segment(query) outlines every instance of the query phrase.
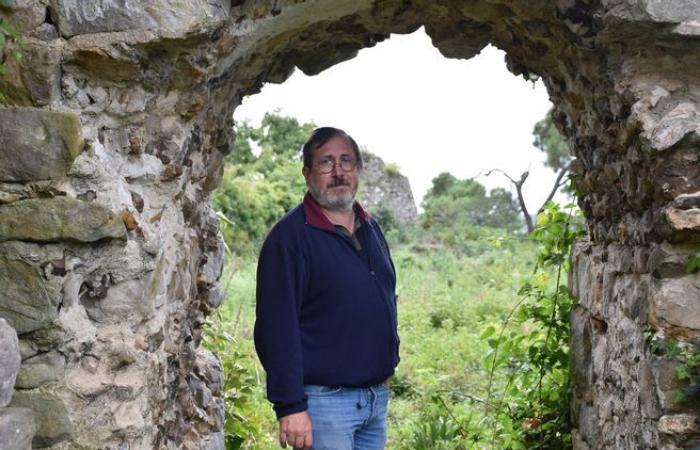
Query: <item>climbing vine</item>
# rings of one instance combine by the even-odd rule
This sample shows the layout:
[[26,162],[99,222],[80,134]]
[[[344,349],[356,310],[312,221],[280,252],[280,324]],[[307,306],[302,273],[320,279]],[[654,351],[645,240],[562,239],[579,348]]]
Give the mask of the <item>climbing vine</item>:
[[[566,276],[569,266],[569,254],[576,239],[584,233],[583,221],[573,204],[562,207],[550,202],[537,217],[537,225],[531,236],[539,244],[533,274],[523,281],[518,293],[521,298],[501,324],[486,326],[480,337],[487,341],[491,349],[483,360],[490,374],[487,401],[492,431],[491,448],[513,448],[542,449],[565,448],[571,446],[570,385],[569,343],[570,333],[569,316],[575,301],[568,292]],[[497,391],[495,384],[496,374],[505,375],[504,380]]]

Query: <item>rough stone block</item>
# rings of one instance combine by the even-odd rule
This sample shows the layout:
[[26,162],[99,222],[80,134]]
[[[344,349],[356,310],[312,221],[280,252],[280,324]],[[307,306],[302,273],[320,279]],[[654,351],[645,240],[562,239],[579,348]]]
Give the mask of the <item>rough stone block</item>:
[[6,10],[0,10],[0,17],[8,19],[13,26],[20,32],[24,32],[32,30],[40,26],[45,21],[46,15],[46,6],[39,0],[12,0],[7,6],[1,1],[0,6],[5,6]]
[[571,376],[574,393],[577,399],[583,402],[588,402],[592,401],[592,349],[593,345],[590,327],[588,324],[588,316],[583,308],[577,307],[572,311],[571,320],[572,326],[571,337],[572,342],[570,356],[571,362]]
[[691,231],[700,232],[700,208],[693,208],[685,210],[674,208],[667,208],[664,212],[667,224],[675,231],[678,232]]
[[29,247],[35,247],[30,244],[14,243],[0,243],[0,287],[0,314],[21,334],[48,327],[58,318],[57,306],[61,300],[61,288],[60,283],[45,280],[39,266],[32,263],[29,259],[35,257],[40,258],[41,253]]
[[654,378],[653,383],[656,388],[656,392],[661,410],[665,412],[678,411],[682,409],[683,405],[679,402],[676,394],[678,390],[683,388],[683,383],[677,378],[676,370],[679,364],[677,361],[671,360],[664,357],[654,357],[651,362],[651,371]]
[[648,267],[654,277],[659,278],[672,278],[686,275],[685,267],[689,255],[692,250],[685,248],[675,247],[666,243],[654,246],[650,252],[648,260]]
[[12,397],[16,377],[20,366],[21,360],[18,338],[16,332],[4,319],[0,318],[0,409],[9,404]]
[[63,379],[65,370],[65,358],[57,352],[53,351],[47,353],[43,353],[23,361],[22,365],[17,377],[16,386],[22,389],[31,389],[42,385],[51,381]]
[[691,274],[679,278],[655,280],[651,285],[651,296],[655,306],[655,323],[664,324],[696,331],[700,330],[700,276]]
[[17,407],[28,408],[33,411],[35,420],[37,425],[37,430],[33,440],[32,445],[36,448],[48,447],[68,439],[73,433],[73,426],[69,417],[68,411],[63,401],[59,398],[50,394],[37,392],[17,391],[10,406]]
[[70,113],[49,111],[32,108],[12,107],[14,108],[0,108],[0,181],[21,182],[56,178],[64,176],[83,147],[80,120],[76,114]]
[[157,29],[174,32],[187,30],[199,23],[223,20],[228,17],[229,7],[227,0],[217,0],[213,1],[197,0],[192,1],[178,0],[171,1],[161,0],[138,1],[134,0],[99,0],[87,2],[74,0],[50,0],[50,7],[61,34],[66,37],[89,33],[110,32],[143,29]]
[[29,92],[33,102],[37,105],[46,105],[50,104],[60,96],[61,62],[61,46],[42,43],[32,43],[25,46],[23,51],[24,56],[23,63],[24,69],[21,73],[22,80],[24,85]]
[[671,415],[665,415],[661,417],[658,423],[658,432],[665,434],[689,434],[699,432],[700,428],[698,425],[698,416],[691,414],[675,414]]
[[145,424],[143,414],[141,413],[142,405],[139,400],[119,404],[113,412],[115,426],[121,430],[138,430],[144,427]]
[[700,20],[700,3],[694,0],[644,0],[635,3],[640,4],[653,20],[657,22],[669,23],[677,23],[695,20]]
[[221,395],[224,382],[223,369],[220,360],[211,352],[200,347],[196,351],[196,357],[194,369],[195,373],[202,379],[215,396]]
[[614,303],[608,304],[606,313],[611,314],[607,317],[613,316],[615,311],[621,311],[629,319],[642,326],[646,324],[648,318],[649,304],[649,276],[629,275],[618,277],[615,281],[613,286],[614,294],[612,298]]
[[30,450],[32,447],[32,440],[36,431],[36,424],[34,418],[34,414],[31,409],[25,408],[7,408],[5,409],[0,409],[0,449],[7,450]]
[[105,207],[96,203],[86,202],[63,196],[46,199],[31,199],[0,206],[0,241],[15,240],[35,242],[50,242],[69,241],[92,242],[108,238],[126,239],[126,229],[120,217],[115,214]]
[[223,432],[216,432],[204,438],[202,444],[202,450],[225,450],[225,441]]
[[693,103],[687,102],[683,102],[678,105],[663,117],[653,130],[648,134],[651,147],[656,150],[662,151],[670,148],[679,142],[689,133],[694,132],[697,127],[699,118],[697,109]]
[[108,322],[119,322],[133,314],[138,314],[147,316],[153,312],[154,308],[152,301],[144,297],[143,292],[144,292],[146,279],[138,280],[128,280],[112,285],[107,288],[103,298],[99,296],[92,298],[88,296],[82,296],[81,301],[90,319],[101,323]]

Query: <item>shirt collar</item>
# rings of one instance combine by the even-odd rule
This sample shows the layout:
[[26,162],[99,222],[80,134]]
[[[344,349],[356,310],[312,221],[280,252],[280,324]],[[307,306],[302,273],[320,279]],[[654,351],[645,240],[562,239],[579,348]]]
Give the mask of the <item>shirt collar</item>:
[[[303,208],[306,220],[307,223],[321,229],[328,231],[334,231],[335,229],[334,224],[326,217],[318,203],[308,191],[303,199]],[[365,222],[369,222],[370,216],[361,206],[357,201],[354,201],[353,208],[357,217]]]

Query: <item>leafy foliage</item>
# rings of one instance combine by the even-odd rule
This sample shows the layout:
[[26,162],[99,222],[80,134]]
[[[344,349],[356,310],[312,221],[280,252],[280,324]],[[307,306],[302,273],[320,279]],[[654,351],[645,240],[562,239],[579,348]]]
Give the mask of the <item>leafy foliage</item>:
[[519,231],[522,227],[518,214],[518,207],[510,192],[502,188],[496,188],[487,193],[485,187],[473,179],[460,180],[448,173],[442,173],[433,179],[432,186],[423,199],[423,214],[421,219],[423,228],[431,230],[442,240],[451,244],[457,244],[457,238],[474,239],[488,229],[500,228],[512,232]]
[[[575,240],[584,230],[581,218],[574,214],[574,205],[567,205],[563,210],[551,202],[537,218],[537,227],[531,237],[539,244],[533,275],[524,281],[518,293],[522,298],[508,317],[499,327],[490,324],[481,334],[492,349],[487,355],[484,362],[490,369],[492,379],[498,369],[508,374],[506,384],[499,396],[494,411],[496,420],[492,442],[505,432],[517,435],[518,445],[499,448],[563,448],[571,445],[569,408],[570,390],[568,345],[570,336],[569,317],[573,304],[564,278],[568,270],[568,255]],[[513,423],[520,424],[519,430],[513,427]],[[493,394],[489,388],[489,402]]]
[[387,176],[391,177],[395,177],[400,175],[401,174],[399,166],[395,163],[386,163],[384,167],[384,171]]
[[676,389],[675,394],[675,401],[680,402],[686,402],[692,399],[697,400],[700,396],[700,346],[694,344],[672,339],[665,339],[654,331],[651,331],[647,337],[651,351],[657,355],[662,356],[676,363],[675,370],[676,379],[684,384],[684,387]]
[[545,153],[546,157],[545,164],[556,172],[568,166],[572,159],[567,143],[563,140],[552,119],[552,111],[550,110],[545,117],[536,124],[533,130],[533,134],[535,138],[533,145]]
[[214,352],[221,360],[224,372],[223,396],[225,404],[224,431],[226,450],[234,450],[242,448],[243,443],[247,441],[254,442],[262,433],[257,424],[246,417],[251,405],[251,393],[258,383],[251,371],[240,362],[251,357],[236,350],[237,346],[237,341],[225,328],[220,314],[214,321],[210,321],[205,328],[203,346]]
[[700,254],[695,254],[697,255],[691,255],[688,259],[686,265],[686,272],[689,273],[694,273],[700,271]]
[[315,126],[311,123],[301,124],[294,118],[266,113],[259,128],[252,127],[247,123],[236,124],[236,132],[237,136],[232,153],[229,155],[221,186],[214,199],[214,207],[222,216],[221,226],[227,245],[238,253],[243,253],[253,251],[276,220],[300,202],[305,191],[305,183],[301,173],[301,147]]

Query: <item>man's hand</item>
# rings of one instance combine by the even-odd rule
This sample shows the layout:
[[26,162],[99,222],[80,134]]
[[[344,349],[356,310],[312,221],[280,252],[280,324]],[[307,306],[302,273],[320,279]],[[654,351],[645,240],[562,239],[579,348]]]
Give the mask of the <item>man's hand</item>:
[[286,448],[287,444],[291,446],[296,450],[309,450],[312,445],[312,425],[310,417],[307,411],[303,411],[282,417],[279,422],[279,442],[282,448]]

